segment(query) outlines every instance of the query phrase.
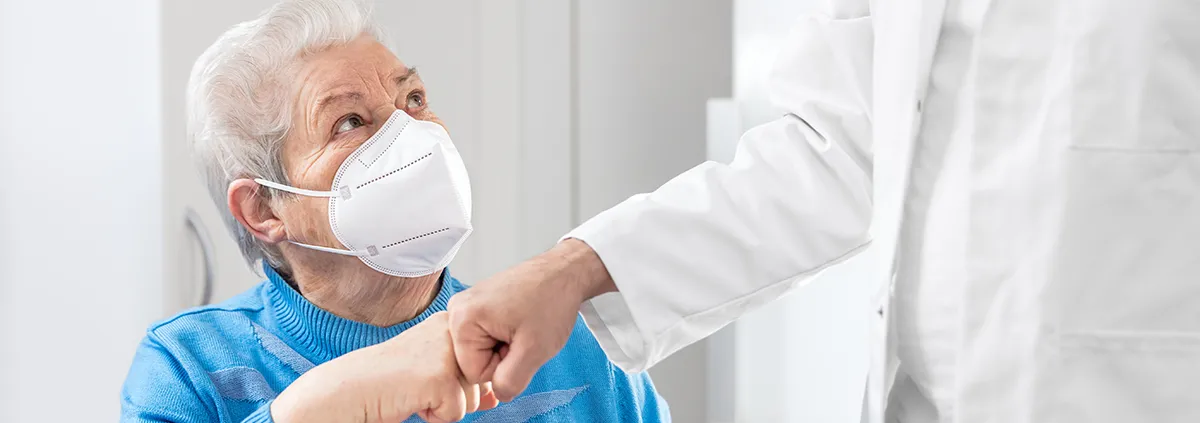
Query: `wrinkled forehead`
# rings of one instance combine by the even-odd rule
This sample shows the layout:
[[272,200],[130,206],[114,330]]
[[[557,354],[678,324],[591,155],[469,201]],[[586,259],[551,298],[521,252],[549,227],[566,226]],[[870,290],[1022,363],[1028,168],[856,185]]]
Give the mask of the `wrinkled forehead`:
[[361,97],[369,95],[389,94],[402,84],[416,78],[415,71],[408,67],[387,48],[372,38],[364,36],[344,45],[331,46],[323,50],[305,55],[299,61],[292,80],[295,98],[299,104],[314,107],[329,101],[333,97]]

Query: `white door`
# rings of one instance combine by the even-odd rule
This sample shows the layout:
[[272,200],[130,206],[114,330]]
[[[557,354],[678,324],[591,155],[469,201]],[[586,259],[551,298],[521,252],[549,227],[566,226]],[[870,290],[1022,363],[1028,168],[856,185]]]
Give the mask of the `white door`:
[[[203,300],[203,280],[208,276],[214,283],[210,292],[211,300],[222,300],[244,290],[259,280],[243,261],[234,242],[224,229],[222,221],[193,163],[185,135],[185,88],[193,62],[218,36],[235,23],[249,19],[273,2],[267,0],[215,0],[211,1],[161,1],[162,97],[162,150],[164,158],[164,213],[163,224],[164,250],[164,313],[170,315],[186,307],[197,305]],[[201,239],[211,240],[211,249],[205,253]],[[206,259],[210,263],[207,276],[204,263]],[[193,233],[189,225],[193,225],[199,233]]]

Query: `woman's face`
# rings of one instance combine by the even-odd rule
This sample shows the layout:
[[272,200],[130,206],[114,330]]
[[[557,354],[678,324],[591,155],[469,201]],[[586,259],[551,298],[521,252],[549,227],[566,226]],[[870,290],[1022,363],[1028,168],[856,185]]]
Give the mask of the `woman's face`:
[[[345,159],[378,130],[396,110],[403,110],[413,118],[443,124],[429,108],[425,87],[419,76],[373,38],[363,36],[348,44],[311,55],[304,60],[295,78],[292,128],[284,141],[281,153],[282,163],[292,185],[303,189],[329,190],[337,171]],[[334,235],[328,223],[328,199],[299,196],[295,196],[274,213],[282,219],[291,240],[323,246],[343,248]]]

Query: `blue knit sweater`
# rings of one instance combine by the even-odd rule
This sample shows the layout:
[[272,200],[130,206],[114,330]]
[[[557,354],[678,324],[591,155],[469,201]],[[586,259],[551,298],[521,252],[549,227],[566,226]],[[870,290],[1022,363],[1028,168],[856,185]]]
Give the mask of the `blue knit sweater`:
[[[122,422],[271,422],[269,407],[274,398],[308,369],[351,351],[390,339],[436,312],[444,310],[450,297],[466,288],[445,271],[439,293],[427,310],[412,320],[389,327],[379,327],[340,318],[308,302],[269,267],[264,267],[268,280],[222,304],[193,309],[151,326],[137,351],[122,392]],[[577,320],[573,333],[564,349],[541,369],[521,396],[492,410],[470,414],[463,421],[481,423],[570,422],[669,422],[668,405],[657,395],[647,374],[628,374],[611,364],[581,320]],[[404,423],[421,421],[414,416]]]

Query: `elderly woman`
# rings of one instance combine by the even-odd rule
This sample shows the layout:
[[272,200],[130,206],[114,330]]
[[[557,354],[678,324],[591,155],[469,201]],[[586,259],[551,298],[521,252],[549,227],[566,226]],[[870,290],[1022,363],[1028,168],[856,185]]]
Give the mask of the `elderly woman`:
[[465,169],[442,123],[431,109],[421,77],[386,48],[366,9],[355,1],[283,1],[256,20],[237,25],[217,40],[197,61],[189,85],[189,137],[203,165],[210,188],[248,262],[261,261],[266,281],[224,304],[189,310],[150,327],[138,350],[122,392],[123,422],[214,422],[451,421],[521,422],[598,421],[654,422],[668,420],[667,408],[645,374],[628,374],[611,365],[591,335],[579,321],[565,349],[534,377],[527,390],[510,402],[498,405],[489,387],[466,384],[455,361],[444,312],[448,299],[465,288],[444,269],[470,232],[470,194]]

